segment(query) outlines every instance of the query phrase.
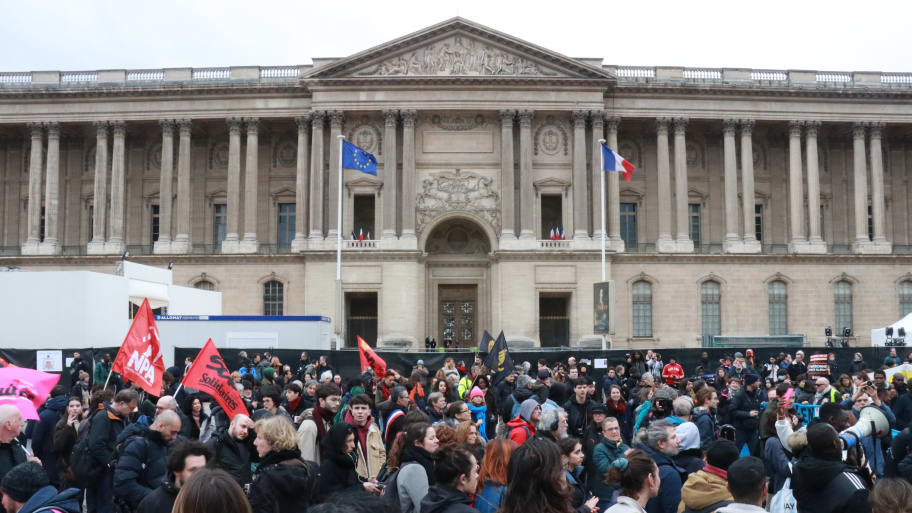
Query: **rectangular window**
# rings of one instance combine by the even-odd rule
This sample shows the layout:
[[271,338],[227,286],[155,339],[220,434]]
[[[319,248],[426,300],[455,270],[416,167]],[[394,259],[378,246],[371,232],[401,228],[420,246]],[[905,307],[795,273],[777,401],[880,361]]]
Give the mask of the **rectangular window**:
[[569,296],[564,296],[542,295],[539,299],[539,317],[540,339],[542,347],[569,347],[569,319],[568,310]]
[[769,335],[784,335],[788,333],[787,326],[787,288],[784,282],[780,281],[774,281],[769,284],[768,289],[769,315]]
[[375,195],[372,194],[368,195],[355,195],[353,203],[353,233],[351,234],[355,239],[359,239],[362,234],[365,240],[369,238],[374,239],[379,238],[375,230]]
[[651,284],[643,280],[633,283],[632,294],[633,333],[633,337],[653,337],[652,324],[652,291]]
[[39,240],[44,243],[45,237],[46,218],[45,211],[45,207],[41,207],[40,222],[40,227]]
[[552,233],[559,239],[560,239],[564,229],[562,221],[562,197],[559,195],[541,195],[541,239],[548,239],[552,238]]
[[91,241],[94,237],[94,206],[90,205],[88,208],[88,223],[89,221],[88,230],[88,240]]
[[721,335],[721,309],[720,286],[717,282],[711,281],[706,281],[701,286],[701,303],[702,335]]
[[835,327],[837,331],[837,336],[841,336],[845,328],[853,329],[853,308],[852,285],[846,281],[840,281],[835,284],[834,304],[835,308]]
[[225,238],[227,231],[227,204],[215,204],[213,210],[213,239],[214,243],[218,249],[221,249],[222,242]]
[[151,205],[151,239],[153,243],[158,241],[160,232],[160,205]]
[[278,203],[277,236],[277,247],[282,248],[289,248],[294,238],[295,232],[296,203]]
[[757,241],[762,243],[763,223],[762,205],[758,204],[755,204],[754,209],[755,238]]
[[629,250],[635,250],[637,247],[637,203],[620,203],[620,225],[621,237],[625,243],[625,247]]
[[357,348],[357,337],[359,336],[371,345],[376,345],[378,330],[378,301],[376,292],[353,292],[345,294],[346,318],[346,347]]
[[868,234],[869,240],[873,240],[873,219],[872,206],[867,206],[867,218]]
[[700,248],[701,232],[701,204],[688,204],[689,212],[689,234],[695,248]]

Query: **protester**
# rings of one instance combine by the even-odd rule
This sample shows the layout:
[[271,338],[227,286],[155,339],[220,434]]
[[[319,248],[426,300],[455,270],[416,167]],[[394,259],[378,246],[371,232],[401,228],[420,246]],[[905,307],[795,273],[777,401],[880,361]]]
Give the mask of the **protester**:
[[285,385],[285,395],[284,400],[281,404],[281,408],[290,416],[296,425],[299,425],[304,411],[308,408],[306,403],[302,399],[302,395],[303,391],[301,386],[293,382]]
[[739,390],[732,400],[732,423],[736,430],[736,443],[739,448],[747,444],[752,454],[756,452],[754,441],[758,439],[759,425],[759,416],[761,408],[761,404],[759,376],[752,374],[744,374],[744,387]]
[[212,459],[211,449],[198,441],[186,440],[177,443],[170,448],[167,457],[167,475],[159,487],[144,497],[139,503],[134,513],[154,513],[171,511],[180,490],[193,474],[206,467]]
[[583,462],[584,456],[581,442],[574,437],[567,437],[557,441],[561,454],[561,460],[567,485],[571,498],[571,506],[576,513],[590,513],[600,500],[597,496],[590,496],[582,481]]
[[96,363],[93,374],[93,383],[98,384],[104,384],[108,379],[112,367],[111,356],[109,353],[105,353],[102,358]]
[[134,389],[123,389],[115,395],[110,406],[100,405],[90,421],[88,437],[88,444],[90,452],[95,464],[103,470],[95,485],[86,488],[86,501],[90,510],[99,513],[114,513],[113,496],[115,442],[117,438],[126,427],[128,415],[137,407],[138,395]]
[[518,447],[516,443],[510,440],[492,440],[487,445],[479,474],[478,485],[474,507],[481,513],[495,513],[503,506],[503,499],[507,486],[507,467],[513,452]]
[[405,428],[405,416],[408,411],[410,400],[407,388],[402,386],[395,386],[391,391],[388,399],[376,406],[381,424],[381,432],[384,437],[385,445],[388,451],[398,434]]
[[703,452],[700,447],[700,435],[699,430],[695,424],[691,422],[684,422],[676,427],[675,431],[679,441],[679,452],[674,458],[674,463],[685,471],[684,480],[692,474],[702,469],[705,464]]
[[473,501],[472,496],[476,492],[479,476],[479,467],[474,455],[464,448],[457,446],[443,447],[436,456],[435,476],[436,484],[430,486],[427,495],[421,500],[420,513],[479,513],[471,505]]
[[686,471],[677,465],[673,459],[679,453],[679,441],[673,425],[666,420],[659,420],[650,424],[645,433],[645,443],[638,443],[636,448],[642,450],[654,460],[658,466],[661,485],[657,496],[649,500],[646,509],[649,513],[675,513],[681,500],[681,489]]
[[395,493],[402,513],[416,513],[420,511],[421,502],[428,492],[428,487],[436,483],[436,475],[434,469],[434,454],[438,449],[439,445],[435,428],[423,422],[408,425],[401,435],[395,447],[391,450],[387,466],[390,471],[397,473],[392,483],[388,482],[386,493],[391,494]]
[[727,472],[731,464],[739,458],[739,451],[732,441],[722,439],[712,442],[706,452],[706,464],[701,470],[690,475],[682,487],[681,492],[682,501],[677,510],[680,513],[712,512],[723,506],[727,505],[733,501],[727,485]]
[[534,437],[546,438],[556,443],[563,438],[568,436],[567,431],[568,427],[567,418],[567,413],[561,408],[549,408],[543,410],[536,426]]
[[768,487],[767,478],[764,472],[763,462],[758,458],[749,456],[749,457],[739,459],[730,465],[727,474],[728,489],[730,490],[733,499],[732,503],[719,509],[716,513],[762,513],[766,511],[763,506],[767,497]]
[[906,479],[890,478],[887,478],[878,480],[871,493],[869,499],[871,510],[878,513],[908,513],[912,504],[912,485]]
[[49,398],[45,402],[42,410],[39,414],[39,419],[32,433],[32,450],[35,456],[40,459],[51,483],[59,487],[61,482],[58,470],[58,454],[54,447],[53,436],[57,421],[66,410],[68,401],[64,386],[57,385],[52,388]]
[[793,469],[791,485],[800,513],[863,513],[871,511],[867,501],[872,484],[869,473],[865,470],[853,467],[842,461],[842,443],[835,428],[826,422],[819,422],[809,426],[807,430],[807,449]]
[[152,425],[148,429],[138,423],[132,424],[119,435],[115,443],[121,447],[114,472],[113,484],[115,497],[127,502],[134,510],[143,498],[152,493],[166,476],[168,444],[175,439],[180,429],[180,418],[173,411],[167,410],[157,415]]
[[595,403],[588,396],[588,380],[584,378],[577,378],[572,382],[573,388],[573,396],[563,404],[563,409],[567,412],[568,432],[571,436],[582,439],[591,419],[591,409]]
[[375,482],[365,481],[360,481],[356,468],[357,453],[355,453],[356,443],[355,427],[342,421],[333,425],[322,441],[324,458],[320,464],[315,496],[316,502],[321,502],[337,491],[351,490],[356,487],[360,487],[369,492],[379,494],[380,489]]
[[503,500],[503,505],[499,513],[573,513],[570,503],[570,494],[565,484],[559,449],[555,443],[547,439],[531,438],[512,453],[507,468],[507,487]]
[[232,420],[227,429],[217,431],[206,443],[212,452],[211,462],[214,467],[224,470],[232,476],[239,485],[243,487],[252,482],[251,461],[258,459],[250,434],[250,430],[253,426],[253,422],[247,415],[237,414]]
[[46,473],[40,464],[30,461],[18,464],[5,473],[0,483],[3,510],[7,513],[31,513],[37,511],[48,511],[60,513],[80,513],[80,489],[70,488],[60,492],[50,482]]
[[608,482],[620,484],[621,490],[616,504],[607,509],[605,513],[645,513],[647,504],[656,498],[660,492],[661,483],[660,472],[652,458],[646,453],[640,450],[632,450],[624,457],[618,459],[613,462],[607,476]]
[[303,511],[311,504],[317,472],[314,465],[303,460],[295,438],[295,430],[287,418],[276,416],[257,421],[254,426],[256,437],[254,442],[260,461],[254,474],[249,494],[250,503],[253,513],[290,513]]
[[319,463],[321,459],[321,448],[319,444],[332,425],[334,416],[338,411],[340,405],[342,392],[336,384],[324,383],[317,388],[317,406],[304,412],[300,426],[297,430],[296,438],[301,457],[306,460]]
[[373,420],[370,409],[370,398],[365,394],[358,394],[351,398],[348,410],[343,420],[354,427],[356,435],[355,439],[356,463],[358,475],[367,480],[375,480],[380,472],[387,458],[387,454],[379,428]]
[[471,419],[475,424],[482,439],[487,440],[487,433],[488,407],[485,401],[485,394],[479,386],[473,386],[469,395],[469,401],[466,405],[471,413]]
[[[204,468],[193,474],[182,488],[176,499],[171,513],[252,513],[252,508],[239,485],[225,472],[221,470],[212,470]],[[291,513],[292,509],[276,509],[269,512]]]

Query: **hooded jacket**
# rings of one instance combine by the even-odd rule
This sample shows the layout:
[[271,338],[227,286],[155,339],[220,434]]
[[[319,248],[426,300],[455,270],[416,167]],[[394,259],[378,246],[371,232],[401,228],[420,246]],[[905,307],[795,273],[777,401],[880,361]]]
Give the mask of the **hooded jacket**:
[[89,449],[97,464],[103,467],[108,467],[114,458],[115,441],[126,427],[126,420],[122,419],[118,412],[104,405],[91,417],[88,438]]
[[618,443],[603,438],[600,443],[595,446],[593,454],[593,459],[597,471],[596,478],[590,483],[591,491],[602,500],[606,500],[611,499],[613,492],[619,487],[605,483],[604,477],[609,470],[613,461],[623,456],[625,451],[631,448],[622,442]]
[[359,480],[356,468],[357,453],[353,451],[349,454],[343,452],[345,441],[348,435],[354,431],[354,426],[343,422],[335,424],[331,427],[322,441],[324,458],[320,464],[315,496],[316,502],[323,502],[334,493],[358,486]]
[[595,404],[587,395],[583,403],[579,405],[574,394],[563,406],[568,416],[568,434],[577,438],[582,439],[588,426],[591,421],[591,408]]
[[253,513],[297,513],[305,510],[311,505],[316,481],[317,471],[313,463],[302,460],[298,450],[271,451],[263,458],[254,475],[254,480],[250,487],[249,500]]
[[709,446],[715,439],[717,428],[717,421],[715,415],[710,411],[704,410],[693,413],[692,421],[698,428],[700,436],[700,448],[705,451],[708,450]]
[[478,511],[471,506],[472,502],[472,498],[460,491],[446,485],[435,485],[430,487],[427,494],[421,502],[420,513],[478,513]]
[[508,438],[513,441],[518,445],[522,445],[526,440],[535,434],[535,427],[531,420],[531,416],[536,407],[540,406],[536,400],[532,399],[528,399],[521,404],[519,415],[506,423],[510,429]]
[[794,465],[791,487],[798,506],[798,513],[858,513],[871,511],[867,501],[871,484],[868,478],[858,473],[858,469],[847,465],[841,461],[837,461],[815,457],[808,448],[806,454]]
[[205,443],[213,450],[214,456],[213,462],[215,467],[224,470],[230,474],[241,487],[252,481],[251,461],[256,452],[251,447],[251,436],[241,441],[235,439],[225,430],[219,430]]
[[44,408],[39,415],[39,420],[32,434],[32,448],[35,454],[39,458],[52,484],[60,484],[60,477],[58,473],[57,454],[54,449],[53,438],[56,422],[67,407],[68,399],[67,395],[60,395],[49,399],[44,403]]
[[134,513],[155,513],[168,512],[172,510],[179,490],[174,483],[174,476],[170,474],[167,479],[163,481],[161,485],[143,499],[139,504]]
[[637,444],[636,448],[644,451],[651,456],[659,468],[660,486],[658,495],[647,502],[646,509],[648,513],[675,513],[681,501],[681,491],[685,470],[680,467],[668,456],[643,444]]
[[18,513],[31,513],[41,508],[52,507],[64,513],[80,513],[81,509],[81,490],[74,488],[70,488],[58,493],[58,490],[52,485],[48,485],[41,488],[31,496],[18,511]]
[[167,450],[168,442],[164,440],[160,432],[148,428],[135,422],[120,434],[116,441],[116,445],[121,446],[120,453],[114,473],[114,496],[127,500],[134,508],[145,496],[153,492],[167,475]]
[[[732,423],[736,429],[744,431],[753,431],[759,429],[759,414],[762,411],[759,387],[751,393],[746,387],[742,387],[735,395],[732,399],[731,409]],[[755,410],[759,413],[756,417],[751,417],[749,411]]]
[[533,391],[526,387],[517,387],[509,397],[504,406],[501,412],[501,416],[505,419],[511,419],[519,415],[520,405],[526,400],[533,396]]
[[726,471],[708,466],[702,470],[691,474],[680,490],[682,500],[676,512],[681,513],[687,508],[691,510],[698,511],[722,501],[733,501],[733,497],[727,488]]

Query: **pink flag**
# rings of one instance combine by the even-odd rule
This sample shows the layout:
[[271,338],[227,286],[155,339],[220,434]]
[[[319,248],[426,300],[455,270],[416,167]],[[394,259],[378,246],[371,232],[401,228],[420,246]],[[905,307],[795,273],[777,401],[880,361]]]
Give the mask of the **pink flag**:
[[61,375],[41,372],[36,370],[17,367],[0,368],[0,404],[11,404],[17,407],[24,419],[31,419],[38,420],[37,408],[43,404],[49,395],[52,389],[59,381]]

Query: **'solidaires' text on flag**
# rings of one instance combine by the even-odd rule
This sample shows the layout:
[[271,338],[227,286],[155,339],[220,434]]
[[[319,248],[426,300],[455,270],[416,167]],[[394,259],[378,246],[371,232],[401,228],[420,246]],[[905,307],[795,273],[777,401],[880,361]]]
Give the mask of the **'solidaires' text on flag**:
[[229,419],[233,419],[238,414],[249,414],[237,390],[234,386],[228,369],[210,337],[202,348],[182,381],[184,386],[207,393],[212,396],[223,409]]

